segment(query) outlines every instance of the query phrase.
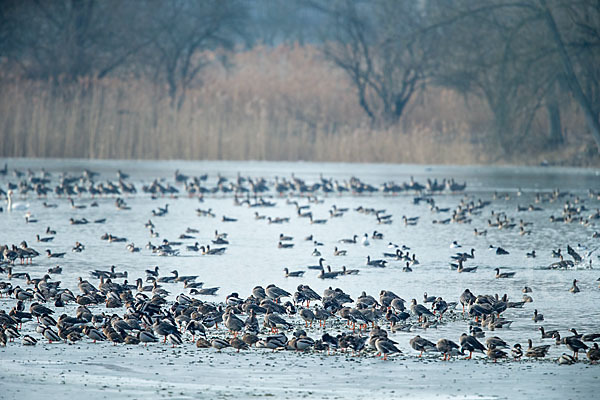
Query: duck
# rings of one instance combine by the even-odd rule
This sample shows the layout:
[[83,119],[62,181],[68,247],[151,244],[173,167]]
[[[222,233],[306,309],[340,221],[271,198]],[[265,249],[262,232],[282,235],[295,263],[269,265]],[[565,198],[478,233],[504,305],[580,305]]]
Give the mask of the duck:
[[494,362],[501,358],[506,358],[508,357],[507,353],[503,351],[498,349],[493,345],[486,350],[487,357],[494,360]]
[[589,349],[587,353],[587,357],[592,364],[596,364],[599,359],[600,361],[600,349],[598,345],[598,343],[594,343],[593,347]]
[[520,360],[523,355],[523,353],[521,345],[518,343],[516,343],[513,347],[511,351],[511,354],[515,360]]

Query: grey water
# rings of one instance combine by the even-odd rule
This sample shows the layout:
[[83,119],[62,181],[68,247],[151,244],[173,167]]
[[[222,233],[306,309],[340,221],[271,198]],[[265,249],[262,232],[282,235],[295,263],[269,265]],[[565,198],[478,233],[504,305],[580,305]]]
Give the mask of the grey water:
[[[118,168],[131,175],[128,181],[136,185],[138,194],[121,196],[132,209],[119,211],[114,205],[115,197],[73,197],[75,203],[89,206],[84,209],[72,209],[67,199],[51,194],[46,198],[14,196],[15,211],[0,213],[0,244],[17,244],[23,240],[38,251],[66,252],[64,259],[48,259],[43,254],[30,266],[15,265],[15,271],[27,271],[34,277],[42,277],[49,267],[62,265],[63,273],[51,277],[76,292],[79,276],[97,285],[88,272],[116,265],[116,271],[127,271],[129,283],[146,276],[145,270],[158,266],[162,276],[175,269],[182,275],[197,275],[206,287],[220,286],[217,296],[201,296],[205,301],[222,301],[230,292],[238,292],[241,297],[249,296],[253,287],[273,283],[293,293],[299,284],[307,284],[320,294],[329,286],[341,288],[355,298],[364,291],[378,298],[381,289],[391,290],[408,301],[413,298],[422,301],[424,292],[455,302],[466,287],[476,294],[508,294],[510,301],[521,301],[523,286],[531,286],[534,301],[521,308],[509,309],[503,315],[514,322],[510,328],[492,332],[510,343],[533,339],[536,344],[542,342],[537,326],[561,330],[561,334],[573,327],[584,333],[600,331],[600,293],[597,269],[600,240],[591,236],[598,226],[584,226],[578,223],[551,223],[550,216],[561,216],[565,200],[577,200],[588,209],[581,214],[586,217],[600,207],[600,201],[587,192],[600,189],[599,171],[591,169],[528,167],[478,167],[363,164],[260,162],[112,161],[25,159],[3,159],[0,164],[8,163],[9,175],[0,179],[0,188],[6,191],[8,182],[17,183],[20,179],[10,174],[13,168],[39,173],[41,167],[52,174],[52,187],[61,173],[77,175],[85,168],[101,173],[96,181],[115,181]],[[274,179],[293,175],[312,183],[321,176],[344,182],[354,176],[376,187],[386,182],[406,183],[412,177],[423,185],[427,179],[451,178],[468,184],[464,193],[442,193],[434,196],[437,206],[453,210],[462,199],[492,201],[470,224],[433,224],[432,220],[450,218],[450,213],[433,214],[426,203],[413,204],[414,193],[360,195],[317,195],[322,204],[309,203],[315,219],[329,219],[325,225],[311,225],[307,219],[296,217],[296,207],[272,191],[264,197],[277,203],[275,207],[257,208],[235,205],[232,195],[207,195],[201,203],[197,197],[188,197],[180,184],[178,196],[153,198],[141,191],[141,186],[157,178],[175,185],[173,172],[177,169],[189,176],[208,174],[207,186],[214,186],[219,174],[234,181],[237,175]],[[433,341],[445,337],[455,340],[467,329],[466,321],[459,320],[424,331],[415,326],[412,332],[394,334],[401,347],[410,353],[408,341],[416,332]],[[366,257],[382,258],[382,252],[393,252],[387,242],[408,246],[420,262],[410,273],[401,271],[405,262],[390,260],[387,269],[366,266]],[[322,280],[306,266],[317,264],[318,258],[311,255],[316,246],[303,238],[311,234],[324,245],[317,248],[334,271],[345,267],[360,270],[358,275],[341,276],[333,280]],[[590,253],[584,267],[567,270],[543,269],[556,260],[550,252],[560,247],[565,254],[568,243],[583,255]],[[158,245],[164,238],[174,242],[188,227],[199,229],[195,239],[183,240],[179,256],[159,256],[144,247],[149,242]],[[215,230],[228,233],[230,244],[223,256],[208,256],[186,250],[186,245],[211,243]],[[458,273],[449,267],[450,256],[459,251],[468,251],[475,248],[475,258],[466,265],[479,267],[476,273]],[[492,210],[505,213],[518,224],[514,230],[500,230],[486,226]],[[391,225],[379,225],[374,216],[353,211],[359,206],[380,209],[393,216]],[[370,237],[374,230],[383,233],[383,240],[369,239],[370,245],[338,243],[340,239],[367,233]],[[142,249],[139,253],[129,253],[123,243],[109,243],[99,238],[104,232],[125,238]],[[557,201],[535,204],[535,193],[549,193],[558,188],[569,195]],[[290,218],[290,223],[272,224],[254,218],[255,212],[269,216]],[[51,243],[36,243],[36,233],[44,237],[47,225],[58,232]],[[178,293],[188,293],[181,283],[163,284],[173,300]],[[70,225],[69,218],[84,218],[90,220],[106,218],[105,224]],[[292,249],[278,249],[278,238],[281,233],[294,237]],[[285,278],[283,267],[306,271],[302,278]],[[530,235],[520,236],[518,229],[519,219],[532,223]],[[512,279],[494,279],[496,267],[506,271],[517,271]],[[330,218],[329,211],[334,206],[350,209],[342,218]],[[169,203],[169,213],[162,217],[153,217],[151,210]],[[196,208],[213,209],[216,218],[196,216]],[[151,218],[160,237],[152,238],[144,225]],[[510,255],[499,256],[488,249],[490,245],[504,247]],[[420,217],[416,226],[405,226],[401,216]],[[545,322],[535,324],[531,318],[535,309],[545,316]],[[517,212],[517,206],[541,206],[541,211]],[[70,252],[77,240],[87,247],[82,253]],[[569,293],[573,279],[579,280],[580,294]],[[334,246],[349,251],[346,257],[333,256]],[[14,300],[0,299],[0,308],[11,308]],[[39,222],[25,223],[25,212],[30,212]],[[487,236],[474,236],[473,229],[488,230]],[[59,204],[57,209],[44,208],[43,201]],[[222,222],[222,215],[239,219],[235,222]],[[526,253],[536,249],[538,258],[527,258]],[[449,248],[452,241],[458,241],[463,248]],[[566,349],[553,348],[551,354],[558,355]],[[300,204],[309,204],[305,198],[296,198]],[[94,200],[100,207],[89,207]]]

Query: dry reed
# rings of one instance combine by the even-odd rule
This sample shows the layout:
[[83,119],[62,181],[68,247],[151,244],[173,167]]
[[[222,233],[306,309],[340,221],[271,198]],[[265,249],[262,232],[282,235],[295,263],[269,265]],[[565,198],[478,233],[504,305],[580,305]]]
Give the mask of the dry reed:
[[587,149],[595,147],[585,131],[581,116],[573,106],[563,118],[568,129],[567,144],[561,152],[546,152],[538,144],[546,128],[542,117],[535,120],[534,131],[541,132],[522,139],[512,155],[499,154],[490,135],[490,112],[478,99],[469,99],[469,103],[452,91],[433,88],[415,98],[398,125],[384,129],[373,129],[358,106],[353,90],[343,75],[320,57],[318,51],[309,46],[281,46],[273,49],[259,47],[235,54],[233,68],[214,66],[204,74],[202,83],[190,88],[181,109],[171,107],[165,88],[143,79],[128,77],[82,80],[75,84],[64,85],[0,76],[0,128],[2,132],[0,156],[144,159],[293,160],[454,164],[515,163],[534,164],[544,159],[571,164],[598,164],[598,157]]

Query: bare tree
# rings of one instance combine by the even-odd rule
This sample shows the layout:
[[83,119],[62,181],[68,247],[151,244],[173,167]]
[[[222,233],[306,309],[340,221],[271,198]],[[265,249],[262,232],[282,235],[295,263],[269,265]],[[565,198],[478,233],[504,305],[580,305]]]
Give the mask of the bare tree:
[[137,6],[131,2],[114,0],[99,1],[89,0],[58,0],[51,2],[39,0],[7,0],[2,5],[3,17],[10,22],[11,28],[5,41],[5,48],[11,61],[19,66],[29,77],[44,78],[51,77],[57,79],[72,81],[84,76],[103,76],[126,63],[130,57],[146,44],[130,34],[131,22],[134,18]]
[[173,105],[180,107],[185,99],[186,90],[198,76],[204,67],[213,61],[214,52],[209,53],[208,50],[229,49],[233,48],[236,36],[240,34],[240,30],[243,26],[243,19],[246,14],[243,2],[236,0],[201,0],[189,1],[167,0],[148,0],[148,7],[141,11],[141,19],[147,24],[146,37],[152,38],[152,44],[145,52],[145,57],[155,69],[156,76],[167,83],[169,95]]
[[357,92],[358,102],[364,111],[374,123],[395,123],[400,119],[409,101],[427,77],[429,44],[423,35],[413,34],[420,28],[424,18],[423,11],[418,2],[399,2],[391,0],[378,0],[370,2],[344,0],[329,4],[325,2],[311,2],[312,6],[329,16],[330,22],[323,50],[326,57],[346,73]]

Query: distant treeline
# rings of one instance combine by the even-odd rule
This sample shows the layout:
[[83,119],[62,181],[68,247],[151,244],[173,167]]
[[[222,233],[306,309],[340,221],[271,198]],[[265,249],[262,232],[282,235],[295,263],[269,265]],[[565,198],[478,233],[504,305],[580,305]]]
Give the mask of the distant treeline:
[[120,158],[243,159],[440,163],[554,163],[597,166],[600,124],[600,2],[589,0],[478,1],[474,0],[397,1],[393,0],[213,0],[191,1],[161,0],[94,0],[0,1],[0,156]]

